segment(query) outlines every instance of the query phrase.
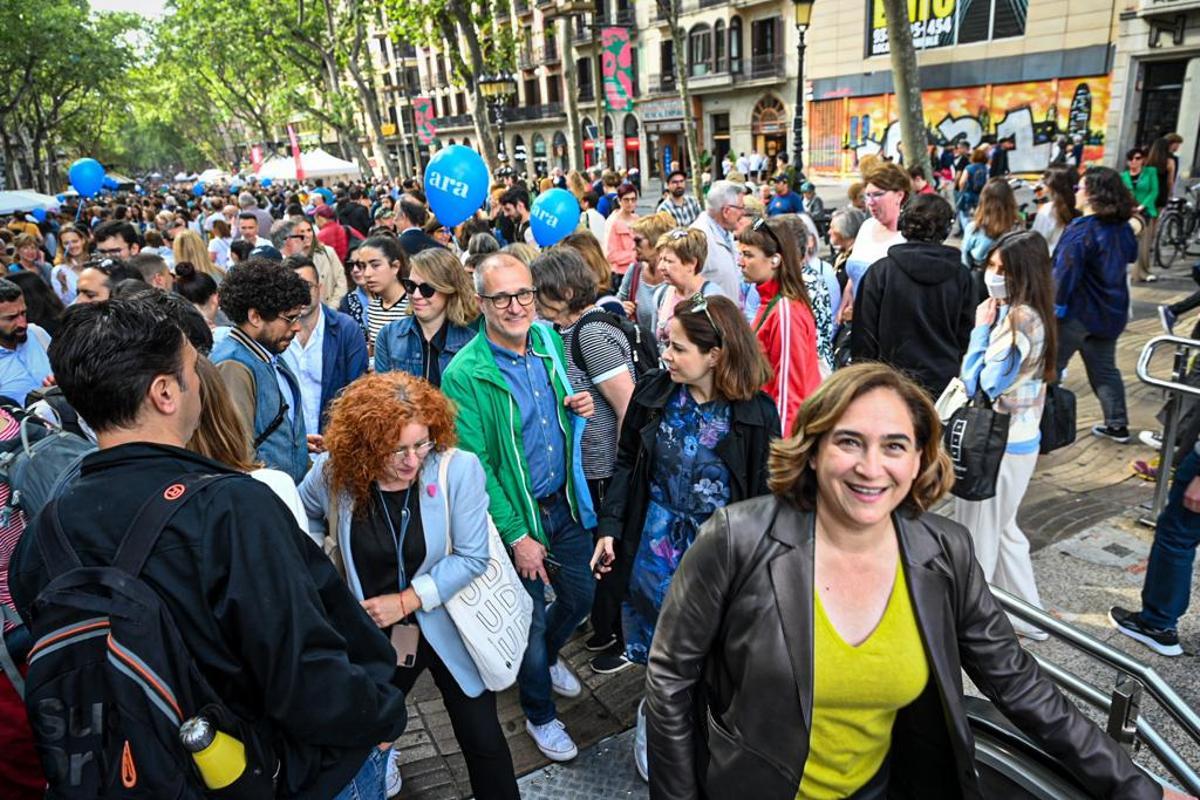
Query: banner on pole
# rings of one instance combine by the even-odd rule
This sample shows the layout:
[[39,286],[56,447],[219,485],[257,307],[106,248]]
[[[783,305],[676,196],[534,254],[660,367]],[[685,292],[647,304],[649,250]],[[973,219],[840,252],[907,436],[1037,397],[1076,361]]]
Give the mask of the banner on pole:
[[419,140],[426,145],[430,145],[438,133],[434,120],[436,110],[430,97],[417,97],[413,99],[414,117],[414,125]]
[[251,147],[251,154],[250,152],[252,169],[255,174],[259,173],[263,165],[263,150],[261,145],[255,145]]
[[632,51],[628,29],[619,27],[610,27],[601,29],[602,55],[602,74],[605,102],[608,112],[622,112],[631,111],[633,107],[633,96]]
[[302,182],[305,178],[302,162],[300,146],[298,140],[294,127],[290,123],[287,127],[294,162],[296,179]]

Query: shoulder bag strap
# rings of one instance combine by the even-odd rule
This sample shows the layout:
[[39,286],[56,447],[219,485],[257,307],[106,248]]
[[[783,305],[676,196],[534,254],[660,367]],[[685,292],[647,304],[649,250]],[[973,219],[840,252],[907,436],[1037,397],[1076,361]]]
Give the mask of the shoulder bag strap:
[[145,501],[134,517],[125,534],[114,558],[113,566],[135,577],[140,573],[146,560],[165,527],[176,512],[208,485],[231,476],[227,474],[214,474],[195,477],[191,476],[179,477],[167,482]]
[[256,450],[278,429],[285,419],[289,409],[289,405],[282,397],[281,392],[281,405],[276,415],[263,431],[253,440],[252,449]]
[[3,630],[3,622],[11,621],[21,627],[24,623],[15,612],[6,605],[0,603],[0,670],[7,678],[19,697],[24,698],[24,680],[7,647]]
[[445,538],[446,542],[446,557],[452,554],[452,545],[449,502],[448,495],[448,471],[450,461],[456,451],[456,448],[448,448],[441,456],[438,469],[438,490],[442,498],[446,522]]

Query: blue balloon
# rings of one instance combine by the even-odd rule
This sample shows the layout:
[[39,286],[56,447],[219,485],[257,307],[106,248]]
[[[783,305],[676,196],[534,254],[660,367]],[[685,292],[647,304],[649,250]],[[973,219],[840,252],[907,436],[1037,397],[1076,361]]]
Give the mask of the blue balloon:
[[45,222],[47,214],[45,209],[41,208],[36,208],[31,211],[32,216],[36,219],[39,224]]
[[580,215],[580,208],[575,196],[565,189],[554,188],[540,194],[534,201],[530,210],[530,226],[537,244],[542,247],[549,247],[557,243],[577,228]]
[[81,158],[72,163],[69,169],[69,179],[72,186],[82,197],[93,197],[103,186],[104,179],[106,175],[104,167],[93,158]]
[[57,201],[61,204],[66,202],[66,195],[64,194],[57,194],[56,197]]
[[241,187],[240,183],[235,182],[230,184],[229,188],[232,193],[236,193],[240,192]]
[[425,171],[424,188],[430,207],[441,224],[452,227],[470,218],[486,199],[489,185],[488,171],[483,159],[477,152],[463,145],[451,145],[439,151],[430,162]]
[[273,179],[269,178],[263,178],[260,182],[261,188],[269,188],[273,183]]
[[105,176],[102,182],[102,188],[112,191],[117,190],[119,185],[117,181],[110,176],[106,175]]
[[192,194],[197,197],[203,196],[205,192],[205,188],[203,182],[196,182],[193,187]]

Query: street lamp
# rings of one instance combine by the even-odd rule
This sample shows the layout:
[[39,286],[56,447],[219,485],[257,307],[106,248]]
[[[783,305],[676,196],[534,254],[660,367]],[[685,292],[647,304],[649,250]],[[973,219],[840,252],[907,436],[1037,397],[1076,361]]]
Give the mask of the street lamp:
[[797,35],[797,54],[798,58],[796,95],[793,124],[793,158],[794,170],[799,174],[803,172],[803,147],[802,143],[804,96],[804,79],[805,31],[809,24],[814,0],[793,0]]
[[480,92],[487,102],[494,114],[498,137],[497,158],[504,165],[507,161],[507,156],[504,135],[504,124],[503,105],[516,93],[517,89],[515,78],[509,73],[497,73],[481,76],[478,80],[478,85]]

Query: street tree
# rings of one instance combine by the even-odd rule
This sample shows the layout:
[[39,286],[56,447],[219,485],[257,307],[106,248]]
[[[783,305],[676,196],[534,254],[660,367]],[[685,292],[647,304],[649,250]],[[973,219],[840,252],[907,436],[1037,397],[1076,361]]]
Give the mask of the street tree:
[[908,0],[883,0],[886,18],[893,81],[899,109],[899,117],[905,161],[908,166],[921,165],[928,179],[932,177],[925,127],[916,50],[913,43]]

